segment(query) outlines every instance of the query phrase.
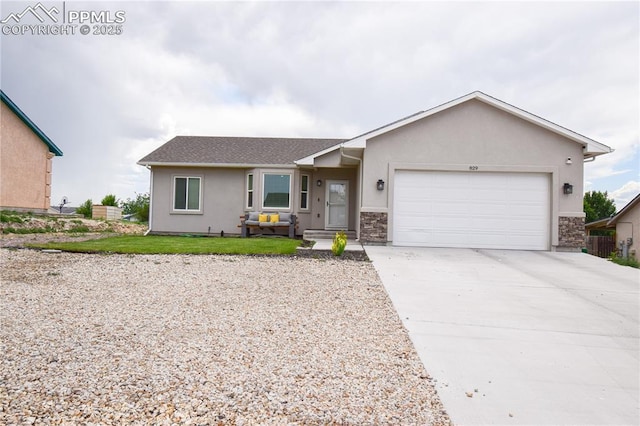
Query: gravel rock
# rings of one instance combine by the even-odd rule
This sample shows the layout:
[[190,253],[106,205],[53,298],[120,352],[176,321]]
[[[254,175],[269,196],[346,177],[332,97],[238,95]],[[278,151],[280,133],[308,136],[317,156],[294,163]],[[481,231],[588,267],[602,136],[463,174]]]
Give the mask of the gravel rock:
[[254,424],[451,424],[443,406],[370,262],[309,258],[164,255],[91,255],[2,249],[0,255],[2,270],[0,293],[0,424]]

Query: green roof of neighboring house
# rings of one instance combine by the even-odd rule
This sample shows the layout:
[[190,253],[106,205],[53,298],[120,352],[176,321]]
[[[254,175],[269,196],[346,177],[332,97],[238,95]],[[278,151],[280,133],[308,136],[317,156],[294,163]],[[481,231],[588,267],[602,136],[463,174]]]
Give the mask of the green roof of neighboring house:
[[15,104],[4,92],[5,91],[0,90],[0,98],[24,123],[26,125],[37,135],[48,148],[50,152],[57,156],[61,156],[64,154],[45,133]]

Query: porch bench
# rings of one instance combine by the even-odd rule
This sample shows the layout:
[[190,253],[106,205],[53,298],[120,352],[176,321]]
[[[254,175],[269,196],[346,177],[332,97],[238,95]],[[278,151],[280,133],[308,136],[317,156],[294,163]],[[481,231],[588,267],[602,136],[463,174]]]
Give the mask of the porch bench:
[[[251,212],[240,217],[241,221],[241,237],[250,237],[251,233],[251,229],[270,229],[274,234],[277,229],[288,229],[288,234],[289,238],[295,238],[295,235],[297,227],[297,219],[295,214],[289,213],[265,213]],[[271,216],[278,215],[277,221],[273,222]],[[262,221],[259,219],[264,219],[266,215],[266,221]]]

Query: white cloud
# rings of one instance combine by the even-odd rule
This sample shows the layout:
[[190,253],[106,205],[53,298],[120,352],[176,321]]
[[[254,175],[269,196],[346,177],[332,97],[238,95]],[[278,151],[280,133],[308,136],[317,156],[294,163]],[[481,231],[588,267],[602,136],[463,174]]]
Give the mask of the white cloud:
[[[66,195],[75,203],[116,191],[122,199],[148,188],[148,172],[134,162],[176,134],[332,137],[349,137],[478,89],[617,149],[615,153],[601,157],[585,166],[585,179],[597,187],[614,187],[637,177],[638,140],[640,35],[637,3],[472,2],[468,3],[406,2],[100,2],[100,9],[125,9],[127,18],[122,37],[27,37],[2,36],[1,65],[2,87],[66,153],[54,161],[53,199]],[[91,9],[92,3],[74,2],[74,6]],[[2,2],[3,14],[16,3]]]
[[617,209],[618,210],[622,209],[625,205],[629,203],[632,199],[640,193],[640,181],[629,181],[619,188],[609,193],[610,198],[614,199]]

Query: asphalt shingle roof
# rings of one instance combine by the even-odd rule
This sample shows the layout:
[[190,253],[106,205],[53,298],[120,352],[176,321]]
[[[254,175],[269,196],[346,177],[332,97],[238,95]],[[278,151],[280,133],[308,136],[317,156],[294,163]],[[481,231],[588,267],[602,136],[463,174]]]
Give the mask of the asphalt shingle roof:
[[346,141],[346,139],[277,138],[243,137],[213,137],[191,136],[177,136],[166,143],[140,160],[140,164],[156,163],[231,164],[252,164],[261,165],[266,164],[283,165],[293,164],[294,161]]

